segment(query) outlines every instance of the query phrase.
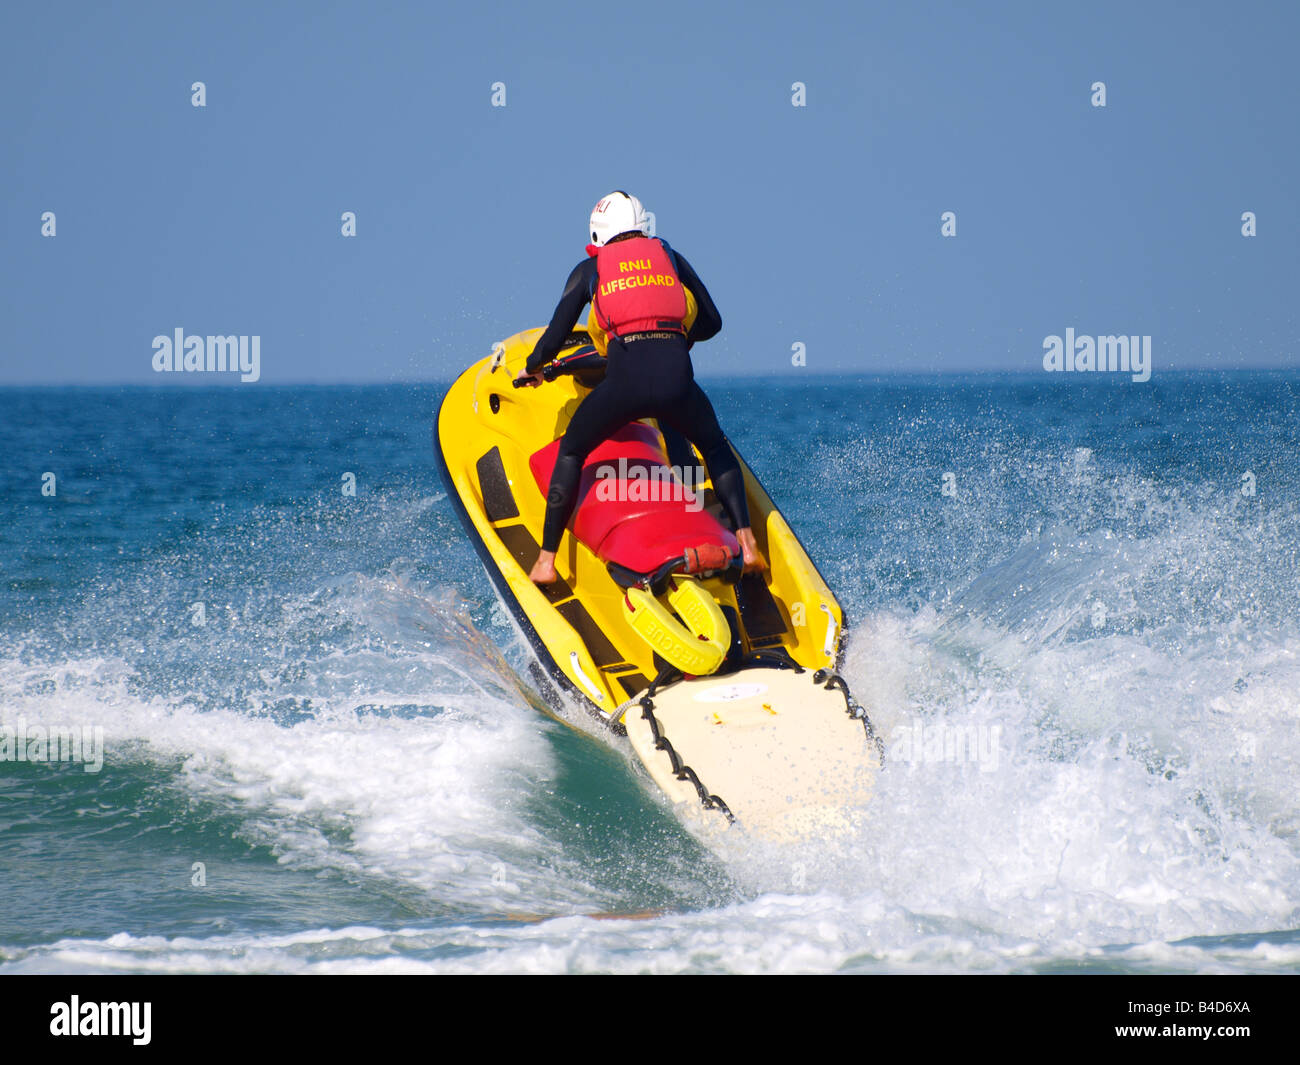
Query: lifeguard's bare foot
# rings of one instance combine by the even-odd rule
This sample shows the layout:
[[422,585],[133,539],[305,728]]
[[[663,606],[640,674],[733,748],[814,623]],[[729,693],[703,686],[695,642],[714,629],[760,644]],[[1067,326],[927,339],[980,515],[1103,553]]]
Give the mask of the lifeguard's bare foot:
[[541,551],[528,576],[533,582],[539,585],[547,585],[553,583],[558,579],[554,564],[555,556],[553,552]]
[[760,573],[767,570],[767,566],[759,550],[751,528],[746,527],[737,531],[737,538],[741,548],[745,573]]

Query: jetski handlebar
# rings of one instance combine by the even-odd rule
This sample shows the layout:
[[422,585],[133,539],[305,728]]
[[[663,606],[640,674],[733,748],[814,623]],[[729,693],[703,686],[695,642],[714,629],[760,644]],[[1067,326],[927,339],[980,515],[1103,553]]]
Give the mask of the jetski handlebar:
[[[586,372],[605,369],[606,358],[595,352],[588,352],[552,362],[544,366],[541,372],[545,381],[550,382],[563,375]],[[531,379],[527,377],[516,377],[511,381],[514,388],[522,387]]]

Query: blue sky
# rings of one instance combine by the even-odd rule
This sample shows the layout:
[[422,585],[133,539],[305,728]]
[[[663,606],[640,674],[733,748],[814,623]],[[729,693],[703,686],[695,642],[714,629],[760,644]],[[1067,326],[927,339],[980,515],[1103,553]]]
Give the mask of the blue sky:
[[[583,247],[587,212],[612,187],[636,193],[707,283],[725,319],[722,334],[694,352],[699,375],[1039,370],[1047,334],[1151,334],[1155,368],[1297,366],[1297,225],[1300,5],[1273,3],[732,4],[82,3],[9,3],[0,26],[1,383],[209,384],[206,375],[155,375],[152,338],[173,332],[260,335],[262,382],[446,380],[503,336],[545,321]],[[358,236],[340,236],[341,212],[356,211]],[[942,212],[957,212],[957,236],[940,236]],[[1240,215],[1255,211],[1259,236],[1242,237]],[[1107,107],[1090,106],[1092,82],[1106,82]],[[56,212],[57,237],[40,236],[43,211]],[[206,83],[207,107],[190,106],[192,82]],[[806,344],[807,368],[790,367],[793,343]],[[806,83],[807,107],[791,106],[793,82]],[[506,83],[506,107],[491,107],[492,83]]]

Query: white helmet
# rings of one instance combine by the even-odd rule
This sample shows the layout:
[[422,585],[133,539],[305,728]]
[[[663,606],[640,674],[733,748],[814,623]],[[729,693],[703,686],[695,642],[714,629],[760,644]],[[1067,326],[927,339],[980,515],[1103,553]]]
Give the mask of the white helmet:
[[650,220],[641,202],[635,197],[617,189],[600,200],[590,214],[589,233],[591,244],[596,247],[604,246],[610,239],[628,231],[639,231],[648,236],[650,232]]

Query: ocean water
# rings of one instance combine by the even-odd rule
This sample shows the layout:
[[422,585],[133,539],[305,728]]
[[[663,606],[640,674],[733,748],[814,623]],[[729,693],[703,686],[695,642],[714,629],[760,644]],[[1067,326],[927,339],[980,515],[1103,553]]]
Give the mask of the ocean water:
[[[863,833],[840,844],[766,849],[739,837],[707,849],[665,808],[612,737],[544,714],[521,646],[443,494],[429,444],[439,386],[0,390],[0,727],[101,729],[103,765],[0,760],[0,972],[343,971],[543,972],[1300,971],[1300,373],[1158,375],[1150,381],[986,377],[705,382],[727,430],[791,521],[845,605],[851,628],[843,672],[891,747]],[[943,745],[956,734],[979,735],[979,759]]]

